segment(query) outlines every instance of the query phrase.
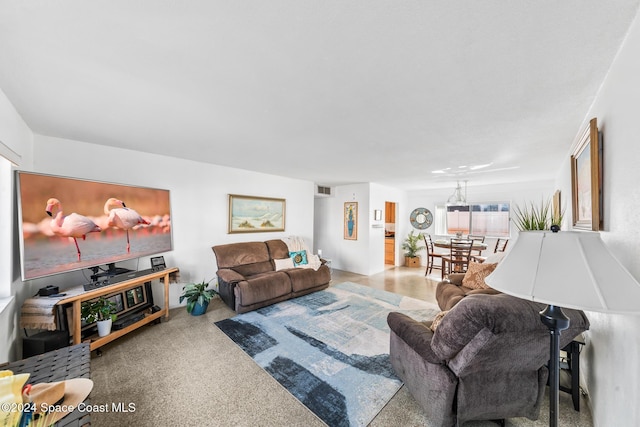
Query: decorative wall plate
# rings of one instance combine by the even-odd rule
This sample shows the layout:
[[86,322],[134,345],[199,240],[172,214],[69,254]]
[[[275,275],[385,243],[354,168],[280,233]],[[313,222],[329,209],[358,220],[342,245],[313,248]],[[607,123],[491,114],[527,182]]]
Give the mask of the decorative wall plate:
[[413,227],[417,229],[422,230],[426,229],[432,225],[433,221],[433,215],[428,209],[424,208],[415,208],[410,215],[410,221]]

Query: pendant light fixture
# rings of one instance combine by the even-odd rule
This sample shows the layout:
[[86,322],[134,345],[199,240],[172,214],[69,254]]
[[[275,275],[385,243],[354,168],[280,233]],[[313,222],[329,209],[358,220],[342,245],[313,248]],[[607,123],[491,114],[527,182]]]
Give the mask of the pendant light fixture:
[[468,205],[467,198],[466,199],[467,191],[467,180],[465,180],[464,183],[465,184],[464,189],[464,195],[463,193],[460,181],[457,181],[457,185],[452,195],[448,198],[447,203],[448,206],[464,206]]

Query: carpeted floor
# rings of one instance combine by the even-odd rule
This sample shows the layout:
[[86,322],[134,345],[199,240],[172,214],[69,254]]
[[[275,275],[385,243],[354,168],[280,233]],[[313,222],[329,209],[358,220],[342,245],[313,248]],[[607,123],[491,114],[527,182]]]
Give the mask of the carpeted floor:
[[[214,300],[205,315],[197,317],[189,316],[184,308],[171,309],[171,319],[161,324],[146,326],[103,347],[103,357],[92,356],[92,376],[94,388],[91,394],[91,405],[103,405],[110,408],[113,403],[133,404],[135,411],[126,412],[94,412],[92,416],[93,427],[132,426],[300,426],[311,427],[326,425],[258,365],[212,323],[231,317],[235,314],[219,300]],[[334,271],[334,282],[350,281],[389,291],[429,300],[433,292],[434,282],[424,278],[422,271],[400,267],[374,276],[364,276]],[[371,423],[372,427],[391,426],[432,426],[409,393],[403,386]],[[592,422],[584,399],[581,413],[573,411],[569,394],[560,393],[560,426],[591,426]],[[521,418],[507,420],[507,426],[548,426],[548,406],[541,408],[541,418],[535,422]],[[495,427],[494,423],[486,422],[465,423],[465,427]]]

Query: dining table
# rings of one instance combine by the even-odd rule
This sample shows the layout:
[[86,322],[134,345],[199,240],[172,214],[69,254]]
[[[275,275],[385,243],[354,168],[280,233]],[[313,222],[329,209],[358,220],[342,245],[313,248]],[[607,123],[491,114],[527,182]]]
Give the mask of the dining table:
[[[434,247],[442,248],[451,250],[451,239],[435,239],[433,242]],[[473,251],[481,251],[486,250],[488,246],[484,243],[477,240],[472,240],[472,244],[471,249]],[[443,281],[445,276],[444,265],[441,268],[441,274]],[[442,255],[448,255],[443,253]]]
[[[451,248],[451,240],[449,239],[437,239],[433,241],[435,247],[449,249]],[[475,251],[476,250],[481,251],[486,250],[488,246],[484,243],[476,240],[473,240],[472,247],[471,249]]]

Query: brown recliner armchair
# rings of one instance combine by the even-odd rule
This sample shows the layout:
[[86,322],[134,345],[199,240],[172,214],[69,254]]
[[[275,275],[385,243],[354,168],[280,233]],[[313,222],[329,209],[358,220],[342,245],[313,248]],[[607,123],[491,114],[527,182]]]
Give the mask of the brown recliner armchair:
[[[434,424],[445,427],[460,425],[469,420],[492,420],[516,417],[537,419],[547,380],[550,337],[548,329],[541,322],[539,314],[544,305],[502,294],[494,295],[479,294],[466,296],[442,318],[434,333],[430,328],[431,322],[418,322],[400,313],[390,313],[387,320],[391,331],[390,344],[390,357],[393,368]],[[561,348],[571,342],[576,336],[589,328],[588,320],[582,311],[564,309],[565,314],[570,318],[570,327],[560,335]]]

